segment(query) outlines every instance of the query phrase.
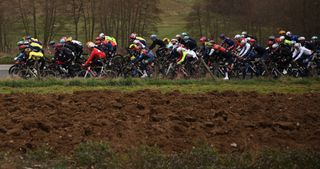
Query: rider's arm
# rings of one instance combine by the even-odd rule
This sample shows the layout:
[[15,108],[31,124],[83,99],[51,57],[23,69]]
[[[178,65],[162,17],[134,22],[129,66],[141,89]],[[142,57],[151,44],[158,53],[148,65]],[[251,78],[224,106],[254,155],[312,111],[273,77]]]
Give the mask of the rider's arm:
[[[300,59],[304,52],[301,50],[300,50],[299,54],[295,54],[297,55],[299,55],[295,57],[294,61],[298,61],[296,60]],[[295,50],[295,51],[299,52],[296,50]]]
[[156,42],[154,40],[153,42],[149,48],[151,50],[153,50],[156,46]]
[[97,50],[98,49],[93,49],[90,56],[89,57],[85,63],[86,65],[90,64],[91,60],[92,61],[96,54]]

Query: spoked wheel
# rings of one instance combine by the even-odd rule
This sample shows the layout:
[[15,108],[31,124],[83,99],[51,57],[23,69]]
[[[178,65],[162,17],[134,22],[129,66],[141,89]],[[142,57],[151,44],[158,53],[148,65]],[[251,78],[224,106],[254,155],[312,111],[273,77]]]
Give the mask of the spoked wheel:
[[101,77],[104,78],[112,79],[117,78],[117,73],[114,71],[110,70],[106,70],[101,73]]
[[21,69],[21,68],[15,65],[14,65],[10,67],[8,72],[11,77],[13,77],[20,76],[18,74]]
[[24,79],[28,79],[35,78],[35,77],[31,72],[26,69],[22,69],[24,70],[20,70],[17,74],[20,78]]

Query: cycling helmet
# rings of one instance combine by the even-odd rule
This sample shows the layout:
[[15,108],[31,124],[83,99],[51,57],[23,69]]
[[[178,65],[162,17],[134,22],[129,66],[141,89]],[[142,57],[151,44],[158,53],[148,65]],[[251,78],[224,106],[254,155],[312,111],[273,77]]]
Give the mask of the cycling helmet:
[[140,44],[140,41],[139,40],[135,40],[134,39],[133,44]]
[[49,44],[51,46],[53,46],[57,43],[54,41],[50,41]]
[[282,36],[279,38],[280,42],[281,42],[285,40],[285,36]]
[[241,39],[241,35],[237,34],[238,35],[235,35],[234,39],[238,40]]
[[188,36],[188,33],[184,32],[181,34],[183,37]]
[[135,44],[131,44],[129,47],[129,49],[134,49],[138,46]]
[[66,42],[72,42],[73,38],[71,36],[66,38]]
[[244,36],[248,35],[248,34],[245,30],[244,32],[240,33]]
[[132,33],[130,36],[130,39],[136,39],[137,35],[136,33]]
[[215,44],[216,43],[215,40],[211,39],[209,42],[212,44]]
[[100,40],[101,39],[105,38],[105,34],[104,33],[100,33],[99,36]]
[[154,34],[150,36],[150,38],[153,42],[154,41],[157,39],[157,35]]
[[27,48],[27,46],[25,45],[19,45],[19,50],[23,50]]
[[318,40],[318,37],[316,36],[314,36],[310,39],[315,41]]
[[17,41],[17,46],[20,46],[25,44],[25,42],[23,41],[19,41],[18,43]]
[[286,35],[290,37],[291,35],[292,37],[292,33],[289,31],[285,33],[287,34]]
[[282,30],[280,32],[279,30],[279,35],[285,35],[286,33],[286,31]]
[[254,39],[247,40],[251,43],[255,43],[257,41],[255,39]]
[[170,39],[169,38],[165,38],[164,37],[163,42],[168,43],[170,42]]
[[298,41],[305,41],[306,40],[305,37],[300,37],[299,36]]
[[89,42],[85,45],[89,48],[94,48],[96,46],[93,42]]
[[171,42],[173,45],[177,44],[178,42],[178,40],[176,39],[172,39]]
[[225,39],[225,34],[221,34],[220,37],[221,39]]
[[199,42],[201,43],[205,43],[207,40],[208,39],[204,36],[200,38]]
[[272,48],[275,49],[279,47],[279,45],[280,44],[276,43],[272,45]]
[[275,41],[274,40],[276,39],[275,36],[269,36],[269,40]]
[[188,36],[184,36],[184,38],[183,38],[185,41],[190,39],[190,37]]

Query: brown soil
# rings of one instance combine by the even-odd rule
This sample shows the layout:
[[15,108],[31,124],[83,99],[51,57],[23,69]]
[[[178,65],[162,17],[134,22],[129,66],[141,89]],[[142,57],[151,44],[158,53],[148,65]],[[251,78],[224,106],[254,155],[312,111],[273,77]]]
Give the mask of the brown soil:
[[23,151],[41,146],[49,146],[61,153],[70,153],[77,144],[88,140],[109,142],[114,149],[121,151],[129,149],[139,145],[156,145],[168,152],[185,150],[202,143],[208,143],[222,152],[258,150],[268,148],[290,148],[320,150],[320,94],[310,94],[296,95],[278,94],[236,93],[232,92],[199,94],[183,94],[176,92],[166,94],[156,91],[147,90],[131,93],[123,93],[110,91],[88,92],[81,92],[73,94],[47,95],[26,94],[0,95],[0,151]]

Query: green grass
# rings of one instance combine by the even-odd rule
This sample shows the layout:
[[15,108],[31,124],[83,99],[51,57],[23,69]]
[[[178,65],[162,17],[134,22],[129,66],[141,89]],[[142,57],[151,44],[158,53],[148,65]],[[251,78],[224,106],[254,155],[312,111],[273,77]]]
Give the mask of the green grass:
[[[10,164],[11,168],[86,168],[97,168],[102,169],[106,168],[119,169],[194,169],[236,169],[294,169],[319,169],[320,165],[320,156],[319,152],[308,151],[304,150],[268,150],[250,153],[246,152],[242,153],[237,152],[226,154],[217,152],[214,148],[206,144],[196,146],[191,150],[185,150],[184,152],[174,153],[165,153],[156,146],[139,146],[126,152],[115,152],[107,144],[100,142],[87,142],[76,146],[72,156],[62,156],[58,154],[49,158],[47,149],[33,150],[24,155],[16,157],[12,154],[6,158],[0,159],[0,168],[4,164]],[[34,154],[36,154],[36,159],[34,159]]]
[[186,32],[187,18],[193,4],[194,0],[161,0],[160,3],[160,7],[162,11],[160,17],[162,21],[157,25],[158,30],[159,34],[159,37],[163,38],[167,37],[168,38],[174,38],[176,34],[179,34],[183,32]]
[[0,64],[13,64],[14,62],[14,56],[2,56],[4,57],[0,57]]
[[163,92],[168,92],[179,91],[183,93],[194,93],[219,92],[229,91],[246,92],[271,93],[273,92],[280,93],[297,93],[316,92],[320,92],[320,79],[282,79],[278,80],[260,79],[237,81],[216,81],[208,79],[196,80],[164,80],[142,79],[116,79],[112,80],[92,79],[73,79],[67,80],[52,79],[48,80],[0,80],[0,93],[8,93],[6,94],[15,93],[72,93],[76,91],[101,90],[113,90],[125,92],[129,92],[148,89],[155,90],[159,90]]

